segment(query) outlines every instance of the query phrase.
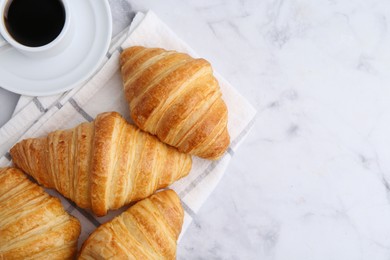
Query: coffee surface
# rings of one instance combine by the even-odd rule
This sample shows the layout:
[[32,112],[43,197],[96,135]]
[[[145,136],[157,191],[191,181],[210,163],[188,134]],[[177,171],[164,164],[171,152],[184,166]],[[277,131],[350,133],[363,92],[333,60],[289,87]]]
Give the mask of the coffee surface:
[[7,13],[4,18],[7,29],[12,37],[18,42],[26,46],[37,47],[45,45],[53,41],[61,32],[65,23],[65,11],[61,0],[13,0],[10,5]]

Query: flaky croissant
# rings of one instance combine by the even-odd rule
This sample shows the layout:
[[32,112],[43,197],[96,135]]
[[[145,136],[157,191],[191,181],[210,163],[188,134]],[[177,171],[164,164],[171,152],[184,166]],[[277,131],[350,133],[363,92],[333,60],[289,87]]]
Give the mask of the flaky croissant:
[[172,190],[165,190],[139,202],[134,205],[117,217],[96,229],[84,243],[79,255],[79,259],[176,259],[176,254],[177,240],[182,228],[184,213],[178,195]]
[[159,189],[165,187],[188,174],[191,168],[192,162],[190,156],[179,152],[175,149],[162,143],[155,137],[127,123],[121,115],[115,112],[109,112],[98,115],[93,122],[83,123],[72,129],[66,130],[60,130],[50,133],[47,137],[23,140],[15,145],[10,152],[15,164],[46,187],[54,188],[66,197],[72,200],[81,208],[91,208],[94,213],[99,216],[105,215],[109,209],[117,209],[126,204],[149,196]]
[[77,243],[80,232],[80,224],[78,220],[67,213],[63,208],[59,199],[51,196],[44,192],[42,188],[28,180],[26,175],[16,168],[0,168],[0,259],[73,259],[77,251]]
[[120,60],[125,95],[129,104],[131,116],[136,125],[143,130],[155,135],[162,141],[177,148],[180,152],[188,153],[209,159],[217,159],[227,150],[230,140],[227,128],[227,108],[223,100],[219,85],[215,78],[210,63],[203,59],[195,59],[186,54],[155,48],[147,48],[136,46],[125,49],[122,53]]

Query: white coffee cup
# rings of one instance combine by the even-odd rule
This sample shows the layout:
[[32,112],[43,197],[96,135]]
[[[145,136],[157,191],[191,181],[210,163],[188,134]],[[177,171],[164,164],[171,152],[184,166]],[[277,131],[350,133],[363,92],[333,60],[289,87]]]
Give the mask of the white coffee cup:
[[8,29],[6,25],[6,19],[9,7],[14,0],[0,0],[0,52],[2,48],[12,47],[16,49],[20,52],[28,56],[36,58],[42,58],[54,56],[61,53],[68,46],[71,41],[73,34],[74,29],[71,20],[71,13],[68,2],[72,0],[61,0],[64,10],[65,15],[65,19],[64,24],[61,31],[55,39],[44,45],[35,47],[25,45],[17,41],[11,34]]

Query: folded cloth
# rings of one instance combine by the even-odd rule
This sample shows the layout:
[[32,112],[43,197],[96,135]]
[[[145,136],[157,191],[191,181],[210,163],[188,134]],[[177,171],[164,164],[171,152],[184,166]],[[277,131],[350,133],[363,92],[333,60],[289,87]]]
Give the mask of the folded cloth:
[[[13,117],[23,110],[27,105],[31,103],[32,107],[36,106],[34,109],[42,110],[46,110],[46,109],[54,104],[62,97],[64,93],[54,95],[39,97],[35,97],[31,96],[21,95],[18,101],[13,113]],[[117,47],[121,44],[126,37],[129,32],[129,26],[111,39],[111,43],[108,51],[105,57],[110,57],[113,51],[115,51]],[[85,84],[85,81],[79,85],[75,87],[77,89]],[[101,65],[103,65],[108,60],[104,60]]]
[[[119,64],[120,51],[128,46],[141,45],[148,47],[159,47],[188,53],[195,57],[199,57],[192,49],[175,35],[153,12],[149,11],[146,15],[142,13],[138,13],[133,21],[129,32],[120,46],[112,52],[107,61],[97,74],[82,87],[63,94],[55,104],[45,110],[35,123],[27,129],[23,129],[19,139],[42,136],[57,129],[71,128],[82,122],[91,121],[97,114],[107,111],[117,111],[131,122],[127,103],[124,98],[122,81]],[[232,86],[217,73],[215,74],[220,84],[224,100],[228,108],[228,128],[231,138],[231,144],[226,154],[216,162],[193,157],[193,166],[189,175],[170,186],[180,195],[185,212],[185,216],[182,235],[202,205],[221,179],[230,160],[248,132],[254,122],[256,111]],[[107,216],[99,218],[92,215],[90,211],[81,209],[52,190],[53,195],[60,197],[69,212],[79,218],[83,227],[79,242],[82,243],[85,239],[97,226],[119,214],[121,210],[110,212]],[[0,166],[5,166],[12,163],[8,153],[0,159]],[[14,131],[19,131],[18,126],[14,125]],[[7,144],[8,150],[12,144]]]
[[[51,107],[59,104],[60,100],[69,93],[74,93],[86,83],[84,82],[72,90],[62,93],[54,95],[39,97],[28,96],[22,95],[17,104],[11,119],[0,128],[0,156],[4,156],[9,149],[31,126],[37,122],[39,118],[43,116]],[[114,51],[120,46],[132,28],[128,27],[114,37],[111,41],[110,47],[106,55],[106,59],[102,62],[101,67],[105,64]]]

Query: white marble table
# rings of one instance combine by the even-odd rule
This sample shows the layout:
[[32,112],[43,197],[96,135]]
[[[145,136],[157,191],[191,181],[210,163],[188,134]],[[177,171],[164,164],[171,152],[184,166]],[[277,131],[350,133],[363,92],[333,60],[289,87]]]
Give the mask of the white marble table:
[[[130,22],[131,10],[151,9],[200,54],[212,62],[215,68],[231,82],[259,111],[254,128],[233,159],[221,183],[203,207],[179,244],[177,259],[389,259],[390,255],[390,33],[390,2],[386,0],[290,0],[206,0],[197,1],[169,0],[164,1],[142,0],[111,0],[115,33]],[[18,96],[0,90],[0,125],[9,117]]]

